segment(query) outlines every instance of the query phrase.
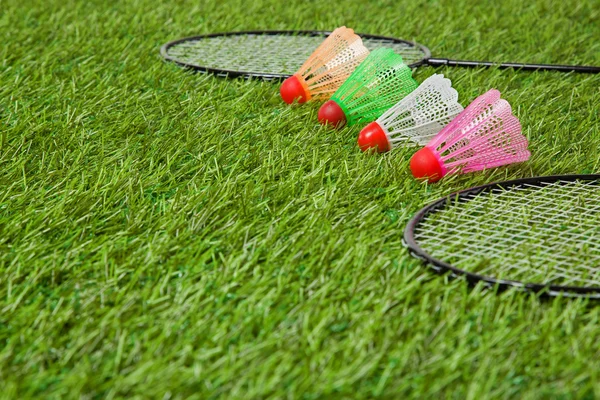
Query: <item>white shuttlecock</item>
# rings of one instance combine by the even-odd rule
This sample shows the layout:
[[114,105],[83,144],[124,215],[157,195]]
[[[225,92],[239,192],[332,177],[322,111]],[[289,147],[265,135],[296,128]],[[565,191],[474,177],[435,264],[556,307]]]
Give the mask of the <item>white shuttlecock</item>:
[[425,145],[464,109],[458,102],[458,92],[451,86],[451,81],[440,74],[435,74],[424,81],[418,88],[394,105],[379,118],[365,127],[359,134],[358,143],[363,151],[374,148],[381,152],[388,151],[399,144],[412,145]]

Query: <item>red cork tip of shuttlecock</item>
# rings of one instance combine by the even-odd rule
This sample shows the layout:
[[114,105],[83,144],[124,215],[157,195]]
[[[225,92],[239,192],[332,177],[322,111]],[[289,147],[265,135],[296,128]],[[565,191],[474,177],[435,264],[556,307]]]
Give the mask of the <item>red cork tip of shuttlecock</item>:
[[362,129],[359,135],[358,140],[358,145],[362,151],[366,151],[370,149],[376,149],[378,153],[386,152],[390,150],[390,144],[388,138],[386,134],[380,125],[376,122],[372,122]]
[[283,100],[288,104],[292,104],[296,99],[299,104],[304,103],[310,99],[310,96],[307,91],[304,84],[300,80],[295,74],[285,80],[282,84],[280,88],[280,93]]
[[329,100],[322,105],[319,110],[318,115],[319,122],[324,125],[327,124],[335,128],[340,128],[344,126],[346,122],[346,117],[344,112],[340,106],[333,100]]
[[414,177],[418,179],[426,179],[431,183],[439,181],[443,176],[442,167],[439,160],[430,148],[424,147],[415,153],[410,160],[410,168]]

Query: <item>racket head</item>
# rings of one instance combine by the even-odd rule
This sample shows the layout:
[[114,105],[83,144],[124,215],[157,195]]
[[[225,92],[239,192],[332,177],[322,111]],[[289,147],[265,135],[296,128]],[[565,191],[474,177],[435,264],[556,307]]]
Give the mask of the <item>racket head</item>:
[[[562,281],[554,279],[547,282],[523,279],[515,279],[508,274],[501,276],[484,272],[471,267],[466,268],[451,259],[457,257],[456,246],[452,255],[442,255],[429,240],[424,240],[425,222],[436,222],[432,217],[454,207],[458,207],[482,198],[486,201],[485,196],[522,190],[527,193],[550,199],[546,194],[540,195],[544,190],[555,191],[556,199],[563,199],[564,203],[556,204],[553,215],[563,222],[578,216],[578,207],[563,210],[559,207],[576,198],[568,198],[569,190],[579,190],[578,195],[590,195],[589,202],[599,204],[591,211],[580,215],[593,216],[585,225],[588,234],[600,235],[600,175],[561,175],[529,178],[493,183],[463,190],[442,198],[421,209],[409,222],[404,231],[403,242],[412,256],[422,260],[436,272],[466,279],[471,285],[481,283],[487,286],[503,290],[511,288],[535,292],[544,297],[582,297],[600,300],[600,244],[591,246],[585,256],[598,262],[586,267],[577,259],[571,259],[573,269],[594,271],[593,278],[587,284],[582,280],[577,284],[568,283],[580,278],[573,277]],[[556,251],[546,255],[560,259],[563,254],[560,250],[576,243],[572,237],[558,237],[555,232],[554,242],[559,246],[543,250],[544,244],[537,251]],[[529,255],[516,253],[512,255],[512,260],[522,260]],[[518,270],[515,264],[509,263],[501,267],[508,271],[512,269]],[[494,215],[500,227],[502,225],[502,216]],[[457,233],[459,228],[453,227],[445,231]],[[545,211],[541,201],[537,206],[539,211]],[[439,226],[443,226],[446,222],[440,219]],[[473,250],[465,247],[465,254]],[[487,247],[495,244],[488,240]],[[477,221],[471,220],[472,225],[476,226]],[[499,210],[495,204],[494,209],[495,213]],[[536,233],[531,233],[533,237],[537,240]],[[515,240],[507,244],[514,245]],[[519,200],[513,198],[514,204]]]
[[[261,30],[217,33],[188,37],[168,42],[162,46],[160,52],[164,59],[193,70],[232,78],[241,77],[268,80],[289,78],[332,31],[288,30]],[[382,47],[390,47],[403,57],[406,63],[413,68],[423,64],[432,56],[428,48],[418,43],[391,37],[358,33],[366,47],[371,50]]]

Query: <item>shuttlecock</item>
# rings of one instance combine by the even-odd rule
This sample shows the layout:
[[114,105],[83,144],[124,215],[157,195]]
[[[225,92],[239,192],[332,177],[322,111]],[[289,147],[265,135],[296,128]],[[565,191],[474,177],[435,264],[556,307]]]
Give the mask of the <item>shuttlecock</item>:
[[361,122],[371,122],[378,118],[388,109],[418,87],[418,83],[412,78],[412,70],[404,64],[401,56],[388,48],[381,48],[374,51],[363,61],[334,94],[320,109],[318,115],[319,121],[324,124],[329,124],[336,127],[340,127],[346,124],[351,125]]
[[369,50],[363,45],[362,40],[353,30],[344,26],[334,30],[312,54],[294,75],[283,82],[280,88],[281,97],[286,103],[290,104],[297,100],[300,104],[312,99],[327,99],[333,94],[363,60],[368,56]]
[[435,136],[431,140],[427,145],[414,154],[410,161],[410,167],[413,175],[417,178],[426,178],[431,182],[435,182],[449,174],[471,172],[528,160],[530,156],[527,139],[522,135],[520,122],[512,113],[510,104],[502,98],[498,90],[493,89],[476,99],[462,112]]
[[451,86],[451,81],[442,75],[437,74],[428,78],[414,91],[394,105],[375,121],[366,126],[359,134],[358,143],[362,150],[375,149],[379,152],[388,151],[399,144],[410,145],[424,145],[464,109],[458,102],[458,92]]

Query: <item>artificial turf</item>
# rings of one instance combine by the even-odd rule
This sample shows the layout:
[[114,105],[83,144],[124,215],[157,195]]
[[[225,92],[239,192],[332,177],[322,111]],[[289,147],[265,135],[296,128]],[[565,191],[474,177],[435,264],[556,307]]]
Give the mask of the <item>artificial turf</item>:
[[496,180],[550,174],[600,172],[600,76],[538,72],[419,68],[414,75],[420,81],[437,71],[452,79],[463,105],[495,86],[513,106],[531,143],[532,159],[521,165],[446,179],[432,186],[412,180],[407,168],[412,149],[403,149],[381,156],[360,153],[355,143],[360,125],[333,132],[316,123],[317,103],[293,108],[280,101],[277,83],[226,79],[190,73],[160,59],[159,45],[174,38],[209,32],[254,29],[331,29],[344,24],[362,32],[415,39],[429,46],[435,56],[502,61],[600,64],[600,1],[479,0],[345,2],[303,1],[149,1],[0,0],[0,396],[7,398],[407,398],[438,397],[442,391],[447,398],[590,398],[600,396],[600,307],[586,300],[542,300],[533,295],[510,291],[499,294],[439,276],[408,255],[401,242],[403,226],[414,212],[443,194]]

